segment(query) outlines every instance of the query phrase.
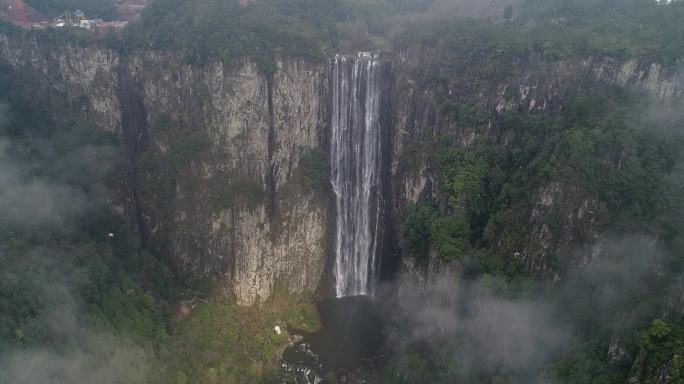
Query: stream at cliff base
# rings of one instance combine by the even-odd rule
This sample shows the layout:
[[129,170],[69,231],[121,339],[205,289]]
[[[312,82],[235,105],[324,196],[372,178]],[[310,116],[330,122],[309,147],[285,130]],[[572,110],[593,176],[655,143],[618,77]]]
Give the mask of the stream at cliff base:
[[372,369],[380,358],[380,353],[384,342],[383,329],[385,324],[378,303],[372,299],[364,296],[326,299],[318,305],[321,322],[321,330],[311,333],[293,329],[288,329],[295,342],[283,353],[282,368],[288,383],[325,383],[324,377],[336,377],[339,382],[353,383],[361,382],[362,371]]

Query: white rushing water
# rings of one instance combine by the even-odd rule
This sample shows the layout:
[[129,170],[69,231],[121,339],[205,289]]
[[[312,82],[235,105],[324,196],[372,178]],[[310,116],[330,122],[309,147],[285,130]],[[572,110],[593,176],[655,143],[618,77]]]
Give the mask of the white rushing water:
[[337,297],[371,294],[376,273],[376,250],[381,200],[380,192],[381,172],[380,98],[381,62],[368,55],[360,55],[356,58],[338,56],[331,61],[331,86],[332,96],[331,119],[331,181],[336,201],[335,261],[334,270]]

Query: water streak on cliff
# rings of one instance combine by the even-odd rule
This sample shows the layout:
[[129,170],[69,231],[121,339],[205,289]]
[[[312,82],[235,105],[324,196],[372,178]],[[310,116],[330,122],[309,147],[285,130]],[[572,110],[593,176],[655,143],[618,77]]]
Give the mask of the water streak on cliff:
[[334,254],[335,258],[334,270],[336,297],[371,294],[376,273],[376,259],[381,209],[381,166],[382,152],[380,129],[381,62],[368,55],[359,55],[358,59],[339,56],[331,60],[331,143],[330,147],[331,181],[335,197],[336,209]]

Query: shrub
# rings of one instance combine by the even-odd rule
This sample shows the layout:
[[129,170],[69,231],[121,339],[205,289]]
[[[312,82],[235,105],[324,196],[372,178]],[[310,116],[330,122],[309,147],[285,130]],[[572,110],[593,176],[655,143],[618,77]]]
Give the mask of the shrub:
[[401,226],[401,231],[403,238],[407,244],[412,256],[419,261],[426,259],[428,255],[430,247],[430,223],[438,214],[437,210],[434,206],[427,204],[413,204],[409,206],[407,214]]
[[467,221],[463,215],[456,215],[433,218],[430,222],[430,234],[435,251],[440,258],[445,261],[459,260],[470,247],[470,229]]
[[302,156],[301,165],[302,175],[304,179],[305,186],[314,190],[321,190],[326,183],[327,171],[327,165],[322,151],[317,148],[307,150]]
[[203,134],[195,132],[176,140],[174,148],[174,158],[176,165],[180,166],[185,164],[191,160],[208,147],[208,140]]

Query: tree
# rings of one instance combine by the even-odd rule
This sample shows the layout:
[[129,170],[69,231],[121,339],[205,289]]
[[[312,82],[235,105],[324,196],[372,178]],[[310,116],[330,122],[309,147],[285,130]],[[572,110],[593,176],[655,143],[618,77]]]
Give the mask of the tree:
[[432,219],[430,223],[430,233],[434,248],[440,258],[445,261],[451,261],[459,259],[470,247],[470,229],[466,218],[462,215],[452,215],[454,216],[437,217]]
[[407,243],[412,256],[419,261],[425,259],[429,253],[430,243],[430,231],[429,224],[432,219],[436,217],[438,213],[436,208],[428,204],[419,204],[421,205],[412,204],[408,209],[407,215],[401,227],[402,235]]
[[513,6],[511,5],[507,5],[504,9],[503,14],[503,18],[506,20],[511,20],[513,17],[514,12],[513,11]]

